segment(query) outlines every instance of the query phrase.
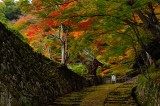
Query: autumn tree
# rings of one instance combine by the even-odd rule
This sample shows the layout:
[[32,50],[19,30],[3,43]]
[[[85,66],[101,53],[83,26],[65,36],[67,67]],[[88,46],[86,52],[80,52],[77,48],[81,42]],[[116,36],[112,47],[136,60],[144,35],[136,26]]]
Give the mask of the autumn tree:
[[[60,22],[56,20],[53,18],[51,17],[59,17],[59,16],[64,9],[65,9],[67,5],[63,5],[57,10],[53,10],[49,13],[46,15],[49,17],[42,17],[41,14],[44,14],[43,9],[44,8],[36,9],[32,9],[34,7],[39,6],[40,1],[33,1],[32,5],[26,8],[31,8],[32,11],[30,12],[37,15],[33,15],[37,17],[35,21],[32,20],[28,28],[32,30],[26,30],[24,31],[28,33],[27,35],[31,36],[33,35],[37,35],[37,34],[41,36],[48,36],[49,39],[53,39],[54,38],[58,39],[61,45],[61,63],[66,65],[67,60],[68,56],[68,48],[67,37],[69,33],[69,26],[73,24],[72,21],[66,21]],[[26,24],[20,24],[22,25],[17,24],[17,22],[14,26],[18,28],[19,26],[23,26],[22,27]],[[23,18],[27,17],[26,16],[21,18],[21,21],[24,20]],[[24,3],[22,2],[21,2],[22,4]],[[18,22],[19,24],[20,22],[20,21]],[[50,17],[52,18],[47,18]],[[29,16],[28,14],[27,16]],[[27,23],[29,23],[28,21]],[[18,25],[18,27],[16,26]]]
[[[59,0],[60,1],[50,0],[33,0],[32,4],[30,8],[34,14],[38,14],[38,16],[47,19],[53,19],[60,24],[58,26],[66,22],[71,22],[75,24],[71,26],[72,31],[83,32],[80,36],[76,37],[75,41],[81,43],[80,45],[73,42],[71,44],[76,44],[70,48],[74,47],[78,48],[77,53],[75,52],[76,55],[81,48],[81,51],[84,47],[91,51],[95,55],[102,54],[106,54],[107,49],[103,49],[106,47],[108,48],[108,53],[111,52],[110,55],[115,54],[111,51],[117,51],[115,52],[123,54],[128,46],[124,46],[128,43],[131,44],[130,42],[134,43],[135,51],[140,48],[145,52],[141,56],[145,62],[145,64],[152,64],[155,58],[147,47],[148,43],[156,39],[156,42],[159,42],[159,24],[158,13],[159,9],[157,1],[148,1],[150,0],[143,1],[125,0],[121,1],[111,0],[106,1],[104,0],[67,0],[63,1]],[[106,45],[103,47],[98,45],[102,44]],[[124,45],[122,46],[113,46],[115,45]],[[118,51],[120,47],[121,48],[121,52]],[[128,41],[125,42],[123,38]],[[110,39],[110,41],[106,40]],[[118,40],[121,39],[123,40]]]
[[[37,14],[37,16],[43,18],[43,22],[45,22],[45,26],[41,24],[39,24],[39,30],[41,29],[47,31],[53,31],[54,29],[55,32],[50,33],[50,37],[52,35],[58,39],[59,39],[62,45],[62,50],[63,53],[61,54],[64,54],[65,49],[63,49],[68,47],[64,46],[63,45],[67,45],[63,39],[66,39],[66,36],[61,36],[67,34],[62,34],[63,27],[69,28],[72,29],[73,34],[75,38],[75,39],[70,41],[70,43],[75,44],[78,46],[72,45],[70,47],[70,55],[78,55],[80,51],[88,50],[94,54],[94,59],[92,60],[96,59],[97,55],[102,53],[105,54],[105,48],[101,46],[97,46],[100,44],[101,45],[109,45],[109,43],[105,41],[104,37],[109,35],[110,34],[106,35],[108,28],[107,30],[104,26],[100,26],[97,24],[99,20],[103,21],[101,22],[107,25],[104,20],[105,19],[101,19],[105,16],[100,17],[95,15],[90,14],[90,12],[95,12],[95,9],[98,7],[93,7],[92,4],[90,4],[88,5],[94,8],[89,10],[91,11],[87,11],[79,6],[82,5],[84,8],[85,4],[85,2],[71,1],[64,1],[60,2],[54,1],[39,1],[35,0],[29,8],[31,9],[33,14]],[[77,37],[74,32],[78,33],[82,33],[78,35],[83,35]],[[61,32],[61,34],[57,34],[59,33],[55,31],[55,29],[59,29],[59,32]],[[62,61],[66,56],[64,55],[62,55]],[[28,34],[34,35],[32,31]],[[37,29],[32,27],[31,27],[31,29]],[[38,23],[42,23],[40,20]],[[67,30],[63,32],[68,32]],[[87,14],[87,16],[83,15],[86,14]],[[57,28],[54,26],[58,26]],[[115,27],[116,25],[112,26]],[[101,41],[104,40],[104,42]],[[52,6],[54,5],[55,7]],[[74,10],[76,11],[71,11]],[[110,41],[113,42],[115,41]],[[47,21],[48,19],[48,23]],[[98,38],[99,36],[99,40]]]
[[[118,34],[129,35],[128,37],[128,38],[132,37],[130,35],[133,34],[132,38],[133,38],[138,42],[141,47],[142,51],[144,51],[141,55],[145,64],[148,66],[154,63],[155,57],[152,53],[148,48],[148,44],[146,41],[148,38],[148,42],[154,41],[155,43],[156,41],[159,46],[159,25],[158,10],[159,12],[158,2],[153,0],[153,1],[146,0],[146,1],[125,0],[123,1],[114,1],[116,0],[111,1],[111,0],[107,1],[103,0],[99,1],[91,0],[93,1],[84,0],[82,1],[74,1],[74,6],[67,10],[66,11],[63,15],[67,18],[72,18],[79,21],[79,22],[85,19],[96,17],[96,18],[89,29],[88,27],[87,33],[92,33],[94,36],[93,32],[100,32],[100,35],[106,33],[113,35],[115,34],[118,35]],[[93,43],[93,41],[95,39],[91,39]],[[144,41],[143,37],[144,38],[146,39]],[[68,14],[72,12],[72,14]]]

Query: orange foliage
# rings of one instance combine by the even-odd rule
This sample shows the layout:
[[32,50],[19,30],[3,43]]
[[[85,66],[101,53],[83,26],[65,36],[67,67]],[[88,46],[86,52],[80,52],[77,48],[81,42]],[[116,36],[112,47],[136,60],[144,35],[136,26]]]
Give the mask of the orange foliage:
[[123,60],[125,58],[122,56],[118,56],[119,61],[120,60]]
[[109,73],[109,69],[105,69],[107,70],[103,70],[100,74],[102,76],[104,76],[108,71]]
[[110,64],[117,64],[117,58],[110,58],[109,61]]
[[41,26],[48,28],[52,28],[58,25],[58,23],[53,19],[45,19],[40,22],[41,23],[40,27]]
[[126,57],[133,55],[133,50],[131,49],[127,49],[129,50],[126,50],[124,54],[125,54]]
[[36,36],[34,35],[32,36],[27,36],[28,41],[31,42],[34,40],[41,39],[43,37],[39,35]]
[[42,1],[40,0],[32,0],[32,4],[35,6],[40,6],[42,3]]
[[34,35],[36,33],[33,31],[28,31],[28,35],[31,36],[29,35]]
[[154,4],[153,7],[153,9],[155,9],[159,8],[159,5],[158,4]]
[[28,40],[30,42],[34,39],[33,35],[32,37],[29,37]]
[[27,21],[35,18],[36,17],[30,14],[27,15],[19,17],[21,18],[14,24],[14,27],[18,28],[24,25]]
[[34,10],[31,10],[36,13],[37,13],[41,12],[45,10],[45,7],[44,6],[40,6],[38,9]]
[[106,53],[108,51],[104,50],[99,51],[102,53]]
[[135,21],[141,22],[141,20],[138,15],[139,14],[134,13],[134,17],[133,20],[137,20]]
[[91,18],[88,18],[90,19],[84,20],[82,21],[77,24],[77,28],[86,29],[90,28],[92,26],[90,25],[91,23],[92,22],[97,18],[95,17]]
[[75,37],[76,40],[78,37],[78,36],[83,34],[85,32],[83,31],[76,31],[69,33]]
[[113,45],[116,43],[115,40],[112,40],[111,43]]

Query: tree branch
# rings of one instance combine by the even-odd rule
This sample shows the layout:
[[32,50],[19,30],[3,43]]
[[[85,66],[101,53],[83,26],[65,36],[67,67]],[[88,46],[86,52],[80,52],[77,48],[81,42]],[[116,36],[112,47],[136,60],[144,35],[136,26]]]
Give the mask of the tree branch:
[[147,17],[143,14],[141,10],[138,10],[137,13],[141,20],[142,20],[146,27],[148,27],[150,22],[148,21]]
[[152,19],[154,23],[159,23],[159,22],[156,16],[153,8],[152,3],[149,3],[148,6],[150,10]]

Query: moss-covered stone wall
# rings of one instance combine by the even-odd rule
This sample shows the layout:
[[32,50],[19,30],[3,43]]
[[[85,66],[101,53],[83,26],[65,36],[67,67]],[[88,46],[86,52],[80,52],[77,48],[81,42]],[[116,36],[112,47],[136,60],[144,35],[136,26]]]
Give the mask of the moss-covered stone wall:
[[[1,83],[0,91],[4,91],[2,90],[5,89],[11,93],[13,100],[17,101],[17,104],[15,103],[16,106],[21,105],[25,105],[26,100],[28,104],[36,106],[41,106],[48,104],[52,104],[52,103],[57,96],[66,93],[71,92],[71,91],[83,88],[85,80],[81,77],[69,70],[64,66],[52,61],[40,54],[33,52],[32,48],[26,43],[22,42],[16,35],[13,31],[8,30],[6,26],[1,23],[0,24],[0,83]],[[2,87],[1,85],[5,85]]]

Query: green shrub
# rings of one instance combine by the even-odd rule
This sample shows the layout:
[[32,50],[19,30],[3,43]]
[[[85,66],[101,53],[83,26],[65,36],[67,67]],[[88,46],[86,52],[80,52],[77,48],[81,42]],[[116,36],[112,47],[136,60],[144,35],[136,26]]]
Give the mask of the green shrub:
[[156,70],[154,65],[152,65],[148,68],[148,72],[154,72]]
[[68,65],[67,65],[69,69],[70,69],[74,72],[82,76],[85,74],[87,74],[87,70],[85,65],[81,64],[70,64]]
[[155,62],[157,63],[155,64],[160,65],[160,59]]
[[138,77],[137,86],[137,92],[136,90],[137,94],[137,98],[139,103],[143,106],[158,106],[159,102],[156,102],[159,100],[159,96],[160,94],[158,93],[160,88],[160,84],[159,83],[155,83],[155,81],[154,80],[160,76],[160,72],[158,73],[150,73],[149,75],[151,78],[151,80],[149,80],[145,77],[141,75],[141,76]]

